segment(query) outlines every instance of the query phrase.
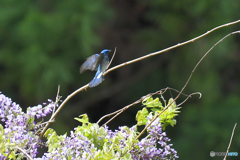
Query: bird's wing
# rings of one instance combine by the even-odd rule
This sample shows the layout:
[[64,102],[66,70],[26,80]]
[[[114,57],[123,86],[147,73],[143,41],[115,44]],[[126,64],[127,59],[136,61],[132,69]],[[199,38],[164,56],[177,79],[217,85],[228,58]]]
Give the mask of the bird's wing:
[[97,71],[98,66],[100,62],[99,60],[100,56],[99,54],[95,54],[93,55],[88,58],[87,59],[81,66],[80,69],[80,73],[85,72],[83,71],[88,70],[95,71],[93,70]]

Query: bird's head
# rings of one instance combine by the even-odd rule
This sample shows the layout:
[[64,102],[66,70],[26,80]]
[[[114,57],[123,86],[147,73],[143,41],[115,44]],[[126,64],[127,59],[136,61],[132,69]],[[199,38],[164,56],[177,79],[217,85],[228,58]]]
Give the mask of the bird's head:
[[106,49],[105,49],[101,51],[102,54],[107,55],[108,55],[108,53],[112,50]]

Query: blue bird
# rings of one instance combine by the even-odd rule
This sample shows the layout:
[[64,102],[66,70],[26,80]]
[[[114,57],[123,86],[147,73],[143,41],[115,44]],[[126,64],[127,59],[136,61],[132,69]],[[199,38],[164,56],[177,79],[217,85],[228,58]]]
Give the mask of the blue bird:
[[102,50],[100,54],[95,54],[91,56],[81,65],[80,69],[80,73],[82,73],[86,70],[97,71],[93,80],[90,82],[89,87],[89,88],[94,87],[98,85],[104,80],[104,76],[103,75],[109,64],[109,62],[108,53],[112,50],[105,49],[103,50]]

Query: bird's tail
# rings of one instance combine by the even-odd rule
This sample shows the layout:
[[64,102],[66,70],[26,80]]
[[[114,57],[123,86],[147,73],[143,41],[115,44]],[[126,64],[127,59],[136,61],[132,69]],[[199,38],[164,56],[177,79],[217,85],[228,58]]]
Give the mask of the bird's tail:
[[90,88],[94,87],[100,84],[104,79],[103,73],[102,72],[100,73],[95,75],[94,79],[90,82],[89,87]]

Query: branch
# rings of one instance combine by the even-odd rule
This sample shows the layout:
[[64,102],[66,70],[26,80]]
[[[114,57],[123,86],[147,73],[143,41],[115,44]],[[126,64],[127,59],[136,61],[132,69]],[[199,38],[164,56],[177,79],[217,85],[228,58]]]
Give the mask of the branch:
[[[56,104],[61,98],[61,96],[59,96],[60,90],[60,85],[58,85],[58,89],[55,102]],[[56,105],[55,105],[52,112],[52,117],[54,113],[56,108]]]
[[118,113],[122,111],[124,109],[120,109],[116,111],[109,114],[105,115],[98,120],[97,123],[98,125],[104,118],[109,117]]
[[151,93],[146,95],[142,97],[138,100],[133,103],[126,106],[125,107],[114,112],[106,115],[100,118],[97,123],[101,123],[99,122],[102,121],[104,118],[114,115],[116,116],[113,117],[104,124],[103,126],[106,125],[119,115],[124,111],[131,107],[132,106],[133,106],[141,102],[146,98],[149,96],[151,96],[157,94],[164,94],[168,89],[172,89],[168,87],[163,89],[162,89],[159,91],[154,92],[156,93]]
[[189,98],[191,98],[192,95],[194,95],[198,94],[199,96],[199,100],[202,96],[203,95],[199,92],[194,92],[196,93],[193,93],[187,96],[187,98],[185,98],[185,100],[176,106],[178,106],[178,107],[185,103]]
[[34,160],[29,156],[31,155],[29,155],[21,148],[17,146],[15,146],[15,148],[22,152],[28,159],[29,160]]
[[224,160],[226,160],[226,158],[228,154],[231,144],[234,133],[237,123],[235,123],[232,133],[229,144],[227,150],[226,154],[224,158]]
[[[67,97],[61,104],[56,111],[52,116],[49,121],[50,122],[54,121],[54,120],[56,116],[67,102],[76,94],[79,92],[80,92],[87,89],[89,85],[90,84],[86,84],[86,85],[78,89],[69,95]],[[40,140],[47,129],[49,127],[50,123],[47,123],[40,135],[39,138]]]
[[[116,115],[113,117],[104,124],[103,126],[108,124],[109,123],[115,118],[119,115],[124,111],[131,107],[132,106],[137,104],[141,102],[143,101],[141,100],[143,100],[149,96],[151,96],[157,94],[161,94],[161,95],[165,93],[168,90],[172,90],[178,92],[179,92],[178,90],[168,87],[167,88],[161,89],[161,90],[154,93],[150,93],[142,97],[138,100],[131,104],[126,106],[123,108],[109,114],[105,115],[98,120],[97,123],[98,124],[104,119],[111,116]],[[181,94],[187,96],[187,98],[179,105],[178,106],[182,105],[185,101],[193,95],[198,94],[200,95],[199,99],[200,97],[201,99],[201,93],[199,92],[195,92],[197,93],[193,93],[189,95],[187,95],[183,93]]]
[[7,160],[12,151],[13,150],[9,151],[8,155],[3,159],[6,160]]
[[146,58],[160,54],[164,52],[166,52],[173,49],[184,45],[195,41],[205,36],[218,29],[232,25],[240,22],[240,20],[238,20],[236,21],[224,24],[214,28],[199,36],[184,42],[180,43],[179,43],[175,45],[159,51],[155,52],[149,54],[138,58],[121,64],[111,68],[104,73],[106,74],[114,70],[127,65],[134,63],[138,61],[140,61]]
[[[146,126],[145,127],[141,132],[136,139],[140,138],[140,137],[146,130],[157,118],[158,117],[166,110],[167,110],[170,105],[177,100],[183,91],[185,89],[191,78],[196,69],[202,61],[212,49],[216,47],[216,45],[217,45],[221,42],[226,38],[230,36],[231,35],[238,33],[240,33],[240,31],[234,31],[236,32],[231,32],[231,33],[225,36],[212,46],[203,56],[198,62],[195,66],[190,75],[188,79],[185,84],[181,90],[172,102],[167,105],[154,119],[153,117],[153,120]],[[216,28],[218,28],[217,26]]]
[[[116,46],[114,52],[114,53],[107,67],[107,70],[111,64],[116,52]],[[105,75],[105,74],[104,73],[104,75]]]

